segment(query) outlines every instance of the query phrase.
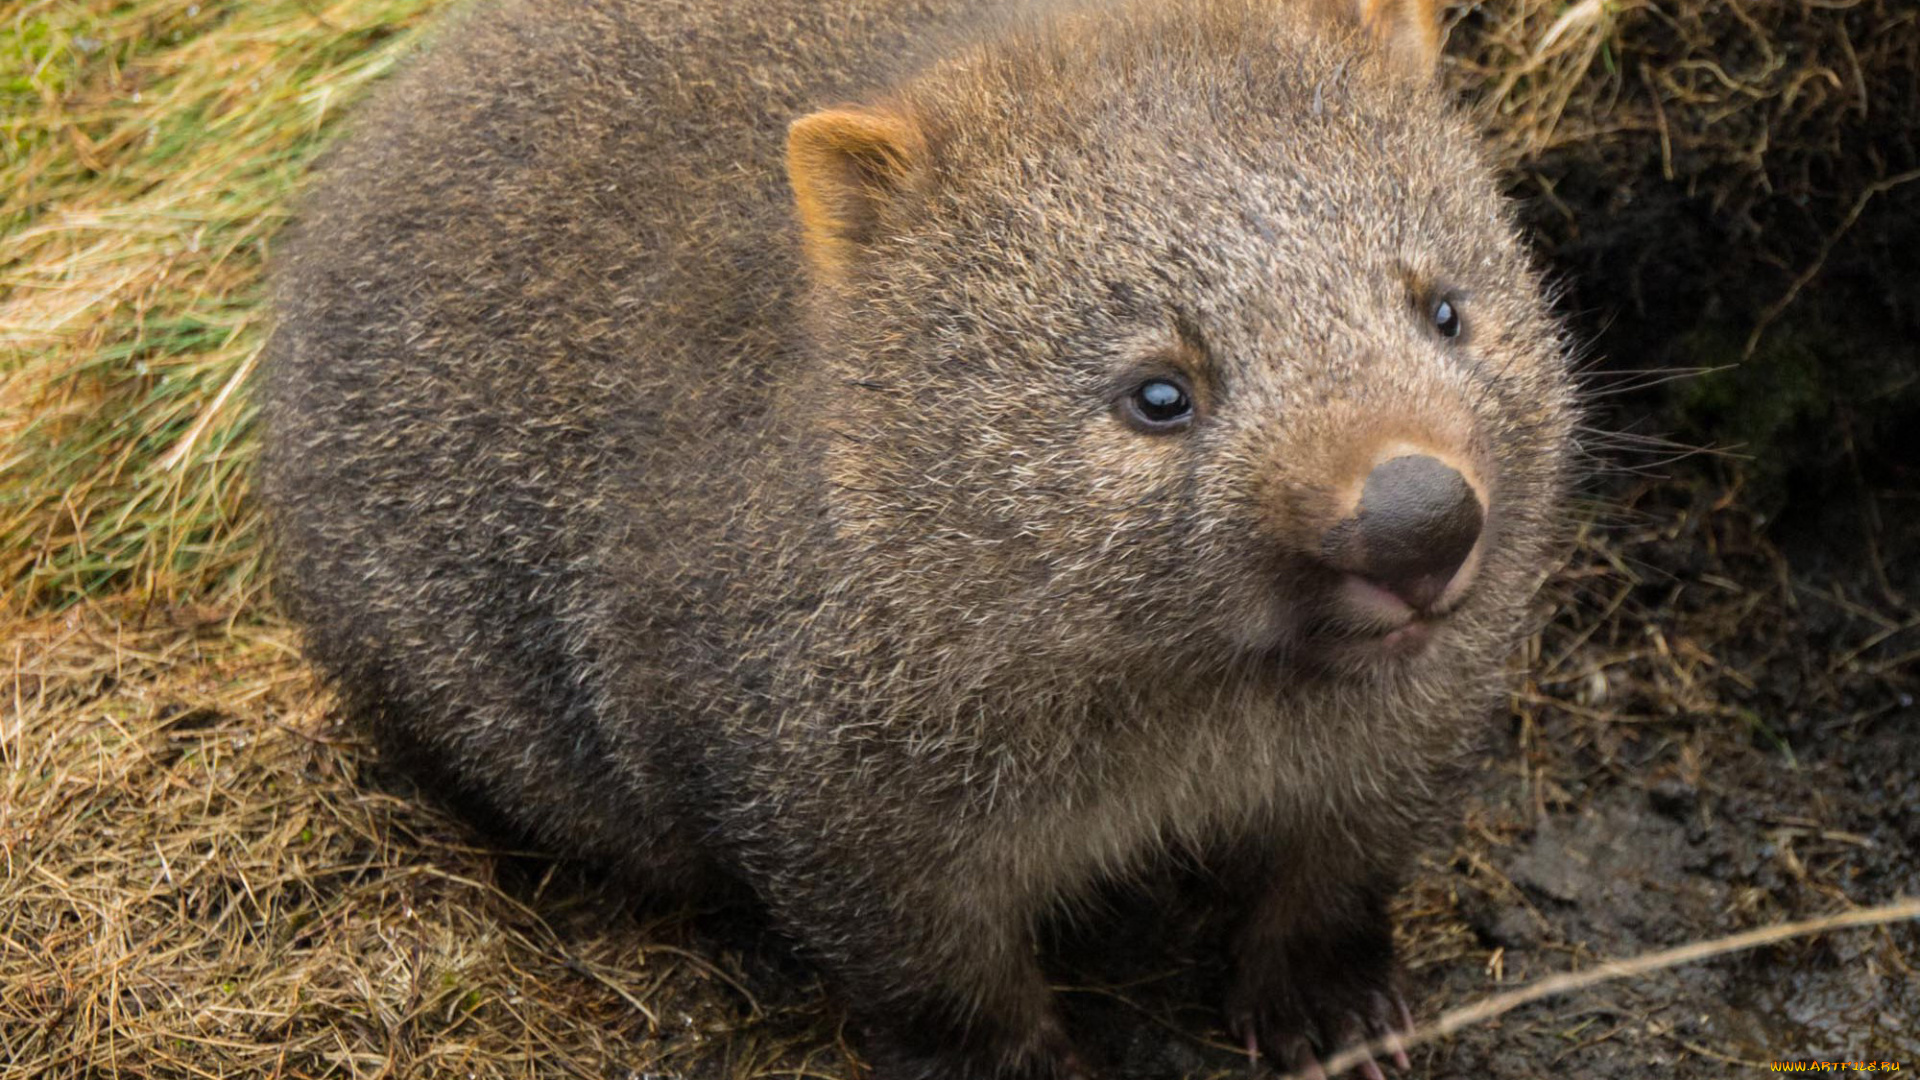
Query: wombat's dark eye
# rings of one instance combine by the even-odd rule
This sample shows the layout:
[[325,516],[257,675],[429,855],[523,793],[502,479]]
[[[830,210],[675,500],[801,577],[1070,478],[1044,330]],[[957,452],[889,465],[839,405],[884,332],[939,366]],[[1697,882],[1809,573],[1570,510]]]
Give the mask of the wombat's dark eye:
[[1432,312],[1434,326],[1441,336],[1451,339],[1459,336],[1462,326],[1459,313],[1454,303],[1450,300],[1443,298],[1436,303]]
[[1127,404],[1127,409],[1138,428],[1151,432],[1167,432],[1185,427],[1193,417],[1193,402],[1185,388],[1177,382],[1162,377],[1143,381],[1130,394]]

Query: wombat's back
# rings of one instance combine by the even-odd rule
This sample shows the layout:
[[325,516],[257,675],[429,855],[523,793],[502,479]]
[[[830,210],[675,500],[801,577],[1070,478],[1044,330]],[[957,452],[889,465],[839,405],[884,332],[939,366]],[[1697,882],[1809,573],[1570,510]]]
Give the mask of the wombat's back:
[[[281,591],[309,632],[309,652],[388,741],[455,788],[521,827],[616,861],[671,848],[663,786],[615,784],[592,712],[599,706],[592,610],[603,601],[585,573],[597,544],[659,549],[662,577],[687,577],[660,538],[722,529],[781,375],[799,275],[780,160],[786,125],[806,107],[882,83],[967,19],[972,2],[542,0],[479,5],[363,111],[306,207],[278,277],[279,322],[267,364],[264,493],[274,514]],[[608,478],[640,468],[654,513],[646,520],[607,520]]]

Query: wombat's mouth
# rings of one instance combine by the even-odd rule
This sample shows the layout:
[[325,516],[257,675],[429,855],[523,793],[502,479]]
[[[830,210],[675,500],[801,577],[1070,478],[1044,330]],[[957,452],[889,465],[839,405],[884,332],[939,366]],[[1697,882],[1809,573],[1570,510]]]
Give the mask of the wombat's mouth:
[[1443,632],[1449,613],[1462,598],[1454,595],[1444,603],[1417,610],[1394,593],[1356,574],[1341,574],[1330,591],[1325,607],[1310,624],[1305,637],[1306,651],[1322,661],[1348,667],[1407,660],[1425,653],[1435,636]]

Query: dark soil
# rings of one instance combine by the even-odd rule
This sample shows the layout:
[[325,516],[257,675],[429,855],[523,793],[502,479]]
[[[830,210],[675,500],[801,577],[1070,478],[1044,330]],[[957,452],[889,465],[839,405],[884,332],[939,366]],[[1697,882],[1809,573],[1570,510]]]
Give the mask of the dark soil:
[[[1430,1007],[1469,999],[1486,989],[1488,968],[1522,980],[1598,957],[1622,957],[1783,921],[1920,894],[1920,732],[1914,726],[1920,624],[1908,599],[1920,595],[1920,507],[1910,500],[1836,498],[1797,510],[1768,536],[1754,516],[1700,486],[1651,488],[1628,499],[1622,513],[1642,519],[1609,539],[1606,550],[1623,573],[1594,577],[1544,642],[1552,658],[1595,629],[1563,662],[1545,664],[1515,723],[1482,773],[1455,858],[1414,889],[1436,898],[1408,929],[1461,917],[1474,934],[1463,956],[1420,969]],[[1529,1010],[1442,1048],[1429,1059],[1435,1075],[1615,1077],[1664,1072],[1715,1077],[1780,1059],[1903,1060],[1920,1050],[1920,986],[1911,973],[1920,934],[1913,925],[1842,933],[1717,960]],[[1613,616],[1594,619],[1621,598]]]

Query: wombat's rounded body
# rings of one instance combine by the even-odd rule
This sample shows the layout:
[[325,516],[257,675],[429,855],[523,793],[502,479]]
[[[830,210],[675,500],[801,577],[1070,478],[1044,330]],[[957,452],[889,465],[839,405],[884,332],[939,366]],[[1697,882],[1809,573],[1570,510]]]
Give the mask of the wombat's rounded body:
[[279,282],[280,324],[268,358],[266,479],[286,597],[351,706],[424,768],[520,829],[669,892],[744,883],[834,976],[873,1033],[868,1049],[891,1075],[1063,1075],[1079,1068],[1029,944],[1036,920],[1094,886],[1176,856],[1213,860],[1244,906],[1231,1020],[1269,1054],[1300,1064],[1322,1043],[1384,1024],[1392,953],[1383,903],[1439,806],[1433,781],[1482,725],[1554,529],[1571,421],[1563,348],[1469,131],[1413,67],[1431,56],[1420,4],[1357,21],[1272,0],[1178,0],[1028,15],[991,0],[524,0],[470,13],[365,112],[307,208]]

